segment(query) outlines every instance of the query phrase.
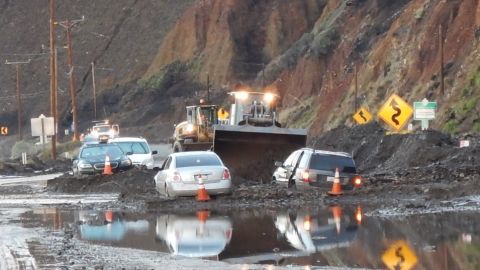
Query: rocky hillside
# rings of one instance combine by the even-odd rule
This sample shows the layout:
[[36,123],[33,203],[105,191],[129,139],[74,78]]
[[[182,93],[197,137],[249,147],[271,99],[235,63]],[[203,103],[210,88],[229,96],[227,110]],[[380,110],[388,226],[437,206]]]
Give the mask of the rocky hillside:
[[[293,1],[267,0],[127,1],[100,1],[88,6],[79,0],[59,1],[58,18],[75,18],[85,13],[86,21],[76,29],[74,38],[76,49],[75,61],[80,66],[76,70],[82,122],[86,125],[92,118],[91,80],[88,65],[92,60],[105,69],[98,70],[99,108],[104,116],[112,117],[125,128],[141,126],[145,136],[163,138],[171,133],[171,124],[182,120],[184,106],[195,102],[204,95],[208,77],[212,85],[214,102],[225,103],[225,93],[238,83],[247,84],[260,89],[262,85],[283,95],[281,120],[290,126],[309,128],[312,136],[341,124],[352,124],[351,117],[354,105],[354,66],[358,72],[358,103],[375,113],[389,95],[395,92],[410,102],[426,98],[439,101],[439,116],[433,126],[449,132],[480,131],[480,46],[480,5],[478,0],[297,0]],[[25,67],[24,91],[38,93],[47,91],[48,60],[41,44],[48,46],[47,15],[46,1],[5,1],[0,7],[0,52],[5,59],[13,53],[36,52],[34,64]],[[12,93],[14,75],[12,67],[3,65],[0,69],[0,91]],[[442,30],[444,46],[445,94],[440,94],[440,26]],[[2,99],[4,113],[0,115],[14,124],[11,99]],[[34,113],[44,111],[48,103],[27,99]],[[64,73],[60,86],[64,103],[68,102],[66,78]],[[21,20],[22,16],[33,19],[30,25]],[[58,29],[59,40],[63,40],[63,32]],[[69,124],[64,112],[64,126]]]

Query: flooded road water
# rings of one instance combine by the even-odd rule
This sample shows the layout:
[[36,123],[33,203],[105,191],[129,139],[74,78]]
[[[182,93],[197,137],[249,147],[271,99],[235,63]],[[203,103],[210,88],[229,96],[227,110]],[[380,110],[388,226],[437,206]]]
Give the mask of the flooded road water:
[[67,228],[73,229],[74,237],[84,242],[101,245],[163,252],[174,255],[203,258],[238,264],[248,264],[253,263],[279,265],[296,265],[402,269],[480,269],[480,214],[470,211],[382,218],[363,215],[360,207],[337,207],[301,211],[273,210],[244,211],[222,213],[207,210],[185,214],[163,213],[138,214],[129,212],[84,210],[67,211],[54,208],[41,208],[26,210],[20,215],[22,226],[28,228],[41,227],[52,233]]

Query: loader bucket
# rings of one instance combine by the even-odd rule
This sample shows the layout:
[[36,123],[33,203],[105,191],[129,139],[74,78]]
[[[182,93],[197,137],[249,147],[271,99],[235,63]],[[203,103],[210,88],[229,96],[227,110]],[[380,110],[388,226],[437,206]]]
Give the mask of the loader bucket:
[[214,152],[218,154],[232,173],[232,180],[234,184],[239,184],[246,181],[254,181],[266,183],[271,181],[274,168],[274,161],[284,161],[287,156],[293,151],[306,146],[307,131],[302,129],[293,129],[273,127],[258,127],[246,125],[242,126],[222,125],[216,125],[215,129],[213,147]]

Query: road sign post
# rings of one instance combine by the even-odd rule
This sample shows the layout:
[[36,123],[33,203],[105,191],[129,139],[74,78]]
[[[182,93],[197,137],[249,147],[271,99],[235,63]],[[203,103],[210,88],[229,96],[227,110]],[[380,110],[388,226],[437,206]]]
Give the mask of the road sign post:
[[31,122],[32,136],[39,136],[40,138],[40,142],[42,145],[46,143],[47,139],[47,136],[52,136],[55,134],[54,121],[53,117],[44,117],[46,116],[42,114],[37,118],[31,118]]
[[437,103],[436,102],[432,102],[428,101],[425,97],[421,102],[414,102],[414,120],[422,121],[421,122],[421,126],[422,130],[425,130],[429,128],[429,122],[430,120],[434,120],[436,115],[435,115],[437,107]]
[[406,102],[396,94],[392,94],[389,99],[385,102],[381,108],[378,113],[378,117],[382,120],[397,132],[403,129],[403,128],[408,122],[412,115],[413,111],[412,107]]

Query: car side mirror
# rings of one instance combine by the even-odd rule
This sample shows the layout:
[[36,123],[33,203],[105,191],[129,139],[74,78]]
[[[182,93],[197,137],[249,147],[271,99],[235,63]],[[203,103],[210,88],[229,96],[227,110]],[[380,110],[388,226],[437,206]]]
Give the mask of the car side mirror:
[[152,152],[153,156],[154,155],[158,154],[158,152],[159,151],[155,150],[153,151]]
[[153,171],[161,171],[162,169],[163,168],[157,167],[153,167]]
[[274,161],[276,162],[274,163],[276,167],[283,167],[283,162],[278,161]]
[[126,155],[132,155],[134,153],[132,152],[127,152]]

